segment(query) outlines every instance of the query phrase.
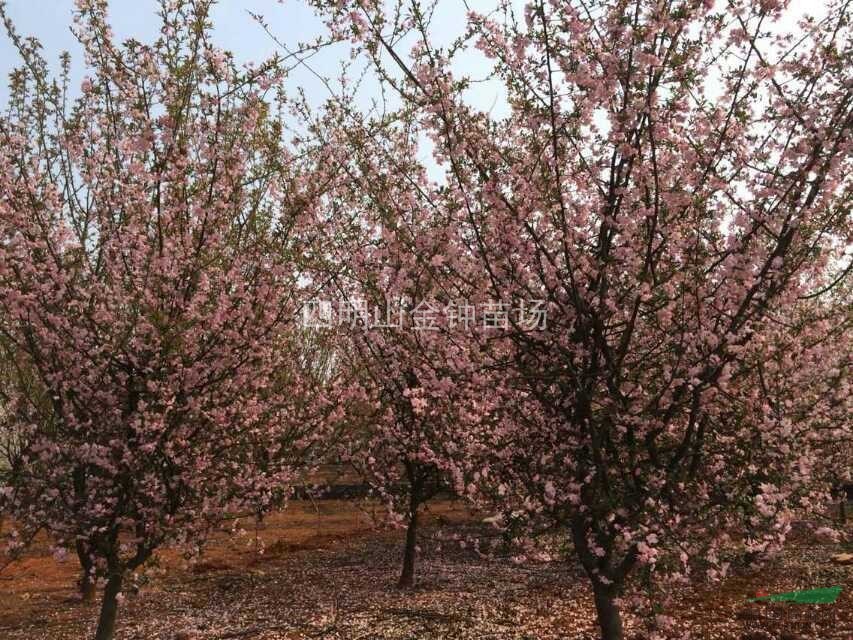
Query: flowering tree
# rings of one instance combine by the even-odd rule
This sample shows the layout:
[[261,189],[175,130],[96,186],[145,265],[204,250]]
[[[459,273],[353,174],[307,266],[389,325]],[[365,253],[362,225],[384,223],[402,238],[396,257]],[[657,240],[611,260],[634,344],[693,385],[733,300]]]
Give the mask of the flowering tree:
[[[784,539],[793,505],[808,505],[819,447],[800,445],[828,418],[849,453],[848,425],[831,418],[848,383],[849,363],[799,371],[799,362],[820,363],[836,345],[849,352],[849,324],[831,340],[821,340],[822,323],[787,325],[797,304],[835,294],[850,271],[853,122],[851,10],[847,2],[830,2],[825,19],[803,21],[797,36],[779,33],[787,2],[731,0],[719,11],[712,2],[599,2],[595,0],[532,0],[519,21],[505,1],[494,15],[469,14],[468,35],[494,64],[494,78],[505,88],[509,115],[499,119],[477,111],[463,99],[468,80],[453,75],[455,47],[435,47],[426,12],[418,2],[402,3],[410,9],[386,15],[380,2],[318,2],[334,28],[351,37],[376,65],[385,84],[418,114],[419,131],[432,142],[445,185],[428,193],[414,187],[399,216],[416,202],[419,216],[452,216],[456,250],[443,268],[445,286],[497,301],[543,300],[547,306],[547,330],[530,333],[512,322],[498,335],[472,335],[483,371],[492,373],[482,391],[502,407],[503,423],[468,424],[458,434],[481,443],[468,460],[482,469],[471,496],[497,495],[496,509],[564,528],[591,583],[602,635],[609,640],[623,637],[619,598],[631,573],[643,566],[684,578],[702,559],[711,578],[726,572],[721,547],[738,534],[755,553],[769,552]],[[812,402],[789,402],[793,380],[809,386]],[[405,31],[418,41],[409,52],[398,51]]]
[[5,353],[21,375],[3,390],[3,419],[20,437],[3,486],[3,506],[25,530],[44,528],[59,547],[77,547],[89,589],[100,576],[107,580],[96,638],[112,638],[123,578],[168,540],[196,547],[209,527],[230,509],[261,511],[286,495],[295,474],[308,462],[325,408],[305,393],[305,377],[315,373],[304,354],[296,321],[303,294],[298,261],[316,186],[281,141],[281,126],[270,106],[283,76],[277,61],[239,70],[228,55],[209,44],[208,1],[162,1],[162,34],[152,45],[113,42],[103,0],[82,0],[77,4],[76,33],[85,50],[89,72],[78,99],[69,100],[67,78],[51,82],[36,42],[19,38],[7,19],[7,30],[21,53],[23,65],[13,76],[9,113],[0,122],[0,328]]
[[[434,219],[421,218],[410,199],[409,187],[431,189],[424,168],[412,160],[417,146],[407,133],[405,114],[389,113],[376,122],[361,122],[342,109],[330,107],[322,120],[325,142],[321,164],[329,173],[329,195],[316,226],[327,231],[316,281],[328,283],[317,306],[313,321],[334,328],[338,371],[351,393],[343,415],[349,434],[339,442],[343,459],[356,468],[386,504],[391,522],[405,527],[406,535],[399,586],[404,589],[414,585],[419,519],[427,501],[449,488],[446,444],[454,440],[447,434],[454,424],[452,389],[443,364],[448,354],[440,307],[447,296],[435,287],[434,271],[440,267],[442,237]],[[443,389],[441,397],[425,398],[424,388]],[[400,175],[406,175],[410,183],[400,184]]]
[[[782,433],[792,435],[782,446],[797,447],[798,461],[793,473],[801,477],[814,493],[802,496],[803,503],[819,516],[822,508],[845,483],[851,483],[853,471],[849,462],[853,453],[853,437],[848,418],[853,410],[850,386],[853,357],[850,347],[850,337],[853,321],[850,303],[852,281],[837,283],[832,295],[802,300],[780,318],[781,322],[769,336],[774,346],[767,360],[757,363],[755,384],[773,405],[774,410],[786,417]],[[842,494],[839,514],[843,524],[846,497]],[[836,538],[840,533],[825,525],[822,531]]]

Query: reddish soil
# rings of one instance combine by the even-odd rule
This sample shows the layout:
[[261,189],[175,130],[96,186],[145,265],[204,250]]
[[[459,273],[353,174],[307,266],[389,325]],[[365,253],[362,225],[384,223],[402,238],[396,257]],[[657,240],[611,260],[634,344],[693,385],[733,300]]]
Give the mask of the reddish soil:
[[[120,609],[117,640],[321,639],[333,640],[435,639],[593,640],[596,636],[591,598],[585,581],[570,564],[558,562],[516,565],[507,557],[483,558],[456,543],[443,542],[441,532],[477,532],[476,518],[451,502],[433,506],[423,538],[418,587],[405,593],[394,587],[400,556],[401,533],[375,527],[376,520],[358,502],[296,502],[258,526],[243,521],[243,532],[221,531],[214,536],[199,563],[188,564],[177,549],[165,549],[133,580]],[[676,618],[674,637],[702,640],[853,640],[853,567],[832,564],[828,558],[842,546],[798,537],[783,554],[759,572],[735,574],[723,583],[680,592],[666,614]],[[80,604],[73,589],[78,570],[75,557],[59,562],[50,555],[48,541],[40,538],[27,555],[0,572],[0,637],[4,640],[77,640],[91,636],[98,604]],[[833,605],[756,604],[746,600],[761,589],[771,593],[839,584],[844,591]],[[644,638],[637,620],[626,612],[627,638]]]

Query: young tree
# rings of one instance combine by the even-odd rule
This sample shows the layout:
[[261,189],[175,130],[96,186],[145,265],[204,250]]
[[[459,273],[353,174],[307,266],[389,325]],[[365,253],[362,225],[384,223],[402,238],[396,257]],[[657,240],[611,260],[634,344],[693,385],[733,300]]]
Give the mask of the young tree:
[[314,374],[302,351],[298,322],[301,300],[310,294],[300,281],[300,257],[317,185],[295,155],[281,144],[282,125],[273,109],[283,76],[279,60],[238,70],[231,57],[209,43],[209,1],[161,1],[161,36],[151,44],[114,42],[107,20],[105,0],[79,0],[75,24],[89,70],[78,98],[70,100],[66,73],[60,82],[51,81],[36,42],[20,38],[7,18],[6,26],[24,62],[13,76],[9,112],[0,121],[0,326],[5,349],[24,374],[3,398],[4,421],[13,425],[21,444],[4,479],[3,506],[25,531],[44,527],[58,546],[76,547],[85,570],[84,581],[107,580],[95,638],[112,638],[124,577],[167,541],[197,546],[210,526],[232,510],[260,512],[287,495],[295,475],[308,463],[327,404],[315,402],[303,377]]
[[[440,381],[448,345],[439,329],[446,294],[436,289],[433,274],[441,262],[441,236],[435,228],[422,227],[437,221],[423,219],[414,208],[401,213],[411,184],[402,185],[397,177],[404,174],[415,188],[431,189],[424,168],[412,161],[418,142],[408,138],[404,113],[388,113],[372,122],[361,122],[339,106],[331,107],[321,123],[327,153],[322,165],[330,172],[328,202],[316,227],[325,229],[328,237],[316,279],[328,283],[318,303],[328,305],[326,318],[318,307],[317,324],[331,326],[337,337],[337,364],[353,395],[344,416],[349,435],[341,440],[342,458],[355,467],[386,504],[391,522],[405,527],[406,533],[399,587],[414,587],[419,523],[424,506],[440,492],[449,490],[446,444],[453,440],[447,435],[453,424],[452,395],[447,379]],[[443,397],[426,402],[423,388],[437,385],[445,390]]]
[[[821,392],[795,412],[782,395],[801,361],[819,363],[831,342],[820,342],[821,324],[786,329],[781,324],[798,301],[830,295],[850,273],[853,119],[851,8],[847,2],[829,2],[825,19],[804,21],[795,36],[778,25],[788,3],[729,1],[719,11],[712,2],[531,0],[520,22],[505,1],[494,15],[469,14],[468,35],[495,66],[493,80],[502,82],[510,115],[500,119],[477,111],[463,99],[468,79],[454,77],[452,62],[458,47],[437,47],[422,2],[402,3],[410,9],[386,15],[378,1],[318,2],[334,28],[352,37],[376,65],[383,83],[419,114],[420,132],[435,145],[434,160],[446,177],[446,189],[429,196],[410,190],[424,219],[436,215],[429,201],[440,196],[440,216],[453,215],[457,251],[444,267],[446,286],[501,303],[541,299],[547,307],[547,330],[530,333],[514,322],[488,340],[474,333],[477,357],[492,375],[481,393],[493,395],[506,420],[466,426],[459,435],[479,434],[480,449],[471,459],[488,494],[500,496],[497,509],[524,513],[531,526],[543,521],[567,530],[575,555],[590,578],[603,639],[623,638],[619,599],[632,572],[672,556],[682,577],[699,560],[709,561],[708,576],[717,577],[726,569],[719,548],[739,532],[754,552],[770,551],[784,539],[792,501],[809,492],[817,448],[800,445],[838,397]],[[846,387],[850,368],[840,368],[810,388]],[[396,51],[407,28],[417,40],[410,52]],[[849,350],[849,329],[835,343]],[[824,368],[806,371],[806,377],[828,375]],[[411,212],[408,200],[397,215]]]

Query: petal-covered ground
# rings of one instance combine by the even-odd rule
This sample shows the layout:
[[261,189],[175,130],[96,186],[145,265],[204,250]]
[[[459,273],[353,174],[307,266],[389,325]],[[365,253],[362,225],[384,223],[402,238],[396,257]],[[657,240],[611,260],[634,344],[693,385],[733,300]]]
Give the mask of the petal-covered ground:
[[[165,550],[127,590],[121,607],[117,637],[122,640],[283,639],[325,638],[329,640],[412,639],[555,639],[596,639],[593,607],[586,581],[572,565],[559,562],[518,565],[504,557],[483,558],[456,543],[442,542],[442,534],[473,528],[471,515],[449,503],[434,507],[421,549],[418,586],[412,592],[395,589],[400,553],[400,532],[377,530],[372,516],[351,502],[297,502],[256,529],[246,522],[244,533],[222,532],[213,539],[200,563],[186,564],[176,550]],[[759,572],[732,576],[722,583],[684,591],[666,613],[676,619],[675,637],[734,640],[853,640],[853,567],[833,564],[829,558],[841,548],[838,544],[816,543],[801,535],[781,556]],[[76,559],[59,562],[49,555],[44,541],[23,558],[0,573],[0,638],[11,640],[77,640],[91,635],[98,606],[78,603],[74,590]],[[760,589],[772,593],[839,584],[844,590],[833,605],[806,605],[746,602]],[[626,613],[627,638],[643,638],[638,621]]]

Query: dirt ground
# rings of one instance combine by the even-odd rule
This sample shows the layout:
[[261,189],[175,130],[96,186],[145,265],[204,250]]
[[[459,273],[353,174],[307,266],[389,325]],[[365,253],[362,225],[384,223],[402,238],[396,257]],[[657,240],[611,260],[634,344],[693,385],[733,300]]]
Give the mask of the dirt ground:
[[[425,639],[592,640],[596,637],[592,599],[585,580],[572,565],[560,562],[517,565],[508,557],[484,558],[441,535],[476,528],[476,519],[460,506],[445,502],[433,507],[422,539],[418,586],[408,593],[394,588],[400,559],[401,532],[381,529],[363,504],[352,501],[296,502],[258,527],[244,521],[242,535],[225,530],[214,537],[200,562],[188,565],[177,550],[163,550],[126,591],[119,613],[117,639],[126,640],[324,639],[329,640]],[[777,559],[758,573],[734,575],[721,584],[683,591],[667,614],[677,619],[677,636],[702,640],[853,640],[853,567],[832,564],[828,558],[842,547],[801,536]],[[0,637],[4,640],[77,640],[92,636],[98,604],[81,604],[75,596],[76,557],[59,562],[49,554],[47,540],[42,540],[23,558],[0,572]],[[755,604],[746,600],[762,588],[770,593],[833,585],[843,586],[841,597],[833,605]],[[627,638],[643,638],[637,619],[626,613]]]

